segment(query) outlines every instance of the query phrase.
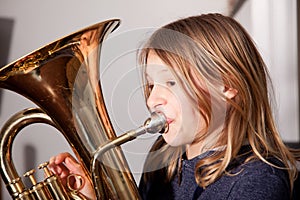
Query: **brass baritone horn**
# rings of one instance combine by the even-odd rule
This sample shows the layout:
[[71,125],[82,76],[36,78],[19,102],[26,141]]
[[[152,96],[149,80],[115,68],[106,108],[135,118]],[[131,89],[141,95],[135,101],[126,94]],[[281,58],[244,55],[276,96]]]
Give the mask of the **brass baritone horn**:
[[162,114],[153,114],[151,119],[143,126],[134,131],[130,131],[122,136],[117,137],[113,129],[104,102],[99,77],[99,66],[102,43],[105,39],[119,24],[119,20],[108,20],[88,27],[62,38],[43,47],[0,69],[0,88],[8,89],[20,94],[34,102],[39,107],[26,109],[11,117],[3,127],[1,131],[0,146],[0,155],[1,175],[12,198],[21,200],[42,199],[85,199],[76,189],[63,187],[58,178],[47,169],[47,163],[42,163],[39,168],[45,170],[46,178],[42,183],[37,183],[33,175],[34,169],[24,174],[30,179],[33,185],[30,189],[25,188],[21,178],[16,171],[12,158],[11,151],[14,138],[22,128],[34,123],[45,123],[56,127],[64,136],[73,150],[77,158],[82,164],[87,175],[93,182],[97,199],[114,199],[127,200],[140,199],[137,187],[122,151],[119,145],[133,139],[142,133],[157,131],[166,127],[166,120]]

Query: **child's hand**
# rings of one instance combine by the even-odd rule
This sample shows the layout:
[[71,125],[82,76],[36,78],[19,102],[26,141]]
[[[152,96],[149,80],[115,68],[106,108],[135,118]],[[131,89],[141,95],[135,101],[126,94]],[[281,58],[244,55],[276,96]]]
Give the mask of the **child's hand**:
[[[79,189],[80,188],[82,184],[84,184],[82,188],[78,191],[82,194],[87,198],[90,199],[96,199],[96,197],[92,184],[87,176],[83,167],[70,153],[64,152],[66,153],[61,153],[57,155],[50,158],[49,165],[49,169],[61,179],[62,183],[65,187],[67,187],[67,183],[71,188],[75,189]],[[81,176],[83,180],[79,180],[76,176],[71,176],[69,177],[69,175],[79,175]]]

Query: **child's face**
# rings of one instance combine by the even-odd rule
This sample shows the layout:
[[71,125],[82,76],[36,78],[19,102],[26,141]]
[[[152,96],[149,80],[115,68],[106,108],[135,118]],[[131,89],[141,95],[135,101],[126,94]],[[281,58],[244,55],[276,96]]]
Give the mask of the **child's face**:
[[152,53],[150,53],[147,60],[146,77],[150,87],[149,87],[151,91],[148,99],[147,100],[147,105],[151,111],[158,111],[162,112],[166,115],[169,126],[168,132],[163,135],[165,141],[172,146],[177,146],[182,145],[191,144],[195,138],[196,133],[200,131],[200,114],[196,106],[192,102],[191,98],[185,91],[174,75],[166,65],[159,57]]

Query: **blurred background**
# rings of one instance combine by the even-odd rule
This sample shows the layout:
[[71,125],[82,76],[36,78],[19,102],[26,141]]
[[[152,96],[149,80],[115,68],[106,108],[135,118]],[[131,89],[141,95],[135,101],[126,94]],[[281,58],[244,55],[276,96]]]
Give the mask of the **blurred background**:
[[[188,0],[184,1],[174,0],[153,0],[149,1],[131,0],[126,1],[118,0],[89,0],[85,1],[71,0],[56,0],[46,1],[30,0],[22,1],[0,0],[0,65],[2,66],[19,58],[53,41],[87,26],[105,20],[115,18],[121,19],[121,26],[110,35],[102,50],[102,56],[104,60],[108,51],[116,56],[107,62],[106,66],[101,66],[100,77],[106,104],[111,120],[117,135],[141,125],[149,115],[145,106],[140,85],[140,77],[136,70],[135,51],[144,39],[142,36],[165,24],[180,18],[205,13],[216,12],[232,16],[240,22],[248,31],[256,43],[269,69],[274,84],[275,92],[274,102],[276,102],[274,111],[281,135],[285,142],[294,145],[299,145],[299,122],[298,43],[298,35],[297,26],[298,10],[297,0]],[[57,130],[46,125],[33,125],[24,129],[21,135],[16,138],[12,152],[17,171],[21,174],[48,160],[52,156],[64,151],[71,151],[69,145]],[[138,182],[146,154],[155,138],[151,136],[144,136],[137,140],[122,146],[126,157],[131,168],[136,182]],[[0,125],[2,126],[11,115],[27,107],[36,107],[33,103],[16,93],[1,90]],[[1,195],[2,199],[11,199],[2,183]]]

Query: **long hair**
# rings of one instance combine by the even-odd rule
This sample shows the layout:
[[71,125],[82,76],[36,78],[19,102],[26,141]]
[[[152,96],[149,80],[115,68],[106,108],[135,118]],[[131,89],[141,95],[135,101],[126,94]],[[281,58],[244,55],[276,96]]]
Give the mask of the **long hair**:
[[[209,128],[215,122],[213,104],[212,99],[224,99],[227,105],[224,117],[222,130],[214,141],[216,146],[225,146],[213,155],[203,159],[197,164],[195,174],[197,183],[202,187],[207,187],[225,173],[229,164],[237,155],[245,140],[251,147],[254,155],[246,160],[259,159],[275,167],[272,163],[268,162],[268,157],[275,157],[282,162],[289,175],[291,188],[297,173],[295,157],[284,144],[275,125],[269,96],[272,92],[271,83],[266,66],[252,39],[242,26],[232,18],[218,14],[205,14],[181,19],[163,27],[154,32],[143,48],[139,53],[139,63],[147,65],[147,58],[150,52],[154,52],[164,63],[180,74],[181,79],[188,84],[196,99],[197,106],[205,122],[207,129],[207,133],[196,139],[204,141],[209,137]],[[226,88],[234,88],[239,92],[234,99],[228,99],[219,92],[222,85]],[[177,162],[170,161],[168,168],[167,177],[169,181],[175,173]],[[203,88],[199,88],[199,78],[209,89],[209,94]],[[145,99],[149,97],[149,90],[145,79]],[[178,147],[176,156],[180,157],[182,147]],[[152,151],[157,149],[154,144]]]

